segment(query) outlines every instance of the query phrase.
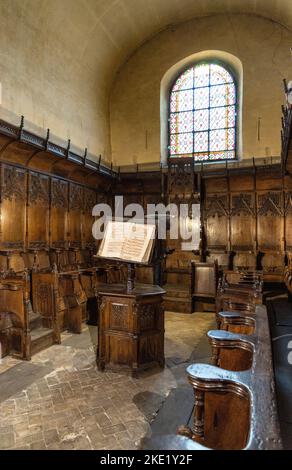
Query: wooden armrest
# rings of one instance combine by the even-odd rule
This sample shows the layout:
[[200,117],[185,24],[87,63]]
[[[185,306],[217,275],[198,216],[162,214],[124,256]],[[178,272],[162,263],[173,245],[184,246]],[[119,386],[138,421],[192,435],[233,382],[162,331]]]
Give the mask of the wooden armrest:
[[223,345],[227,344],[227,343],[233,346],[242,345],[242,347],[245,343],[247,349],[254,349],[254,346],[255,342],[252,337],[248,336],[249,335],[238,334],[230,332],[223,330],[212,330],[208,331],[207,336],[208,337],[210,341],[214,341]]
[[231,312],[219,312],[217,316],[217,322],[220,329],[224,330],[229,329],[227,330],[233,329],[236,334],[240,334],[249,335],[254,334],[256,325],[256,319],[255,315],[251,314],[251,312],[235,312],[229,311]]
[[223,330],[212,330],[208,332],[207,336],[212,349],[212,364],[221,368],[233,371],[241,371],[250,370],[252,366],[255,349],[255,342],[252,336],[238,333],[235,333]]

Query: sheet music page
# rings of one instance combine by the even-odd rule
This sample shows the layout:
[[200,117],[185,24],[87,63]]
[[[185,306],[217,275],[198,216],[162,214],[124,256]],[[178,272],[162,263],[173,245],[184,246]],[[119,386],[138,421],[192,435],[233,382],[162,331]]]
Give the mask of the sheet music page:
[[99,250],[98,255],[107,258],[116,258],[136,262],[148,262],[155,235],[155,225],[138,224],[130,222],[108,222],[102,243]]
[[[150,225],[130,223],[126,223],[125,225],[129,225],[125,242],[122,249],[122,258],[126,260],[138,262],[147,262],[150,254],[153,241],[152,236],[154,239],[155,231],[155,225]],[[147,257],[146,254],[148,254],[148,259]]]
[[106,226],[104,236],[98,254],[100,256],[108,258],[121,258],[122,248],[124,240],[124,222],[115,222],[109,221]]

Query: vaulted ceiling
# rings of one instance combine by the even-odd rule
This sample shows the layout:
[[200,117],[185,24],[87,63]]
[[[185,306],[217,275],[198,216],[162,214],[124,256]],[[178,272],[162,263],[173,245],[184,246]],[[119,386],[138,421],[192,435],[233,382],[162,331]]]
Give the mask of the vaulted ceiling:
[[49,127],[63,137],[70,137],[81,146],[88,146],[95,153],[109,154],[108,135],[109,131],[106,116],[108,109],[109,93],[117,70],[138,47],[160,31],[171,25],[185,21],[191,18],[223,13],[245,13],[259,15],[276,21],[292,29],[292,0],[0,0],[0,80],[3,86],[3,106],[10,109],[17,114],[25,114],[30,121],[41,127]]
[[[112,64],[119,65],[140,45],[155,34],[171,25],[179,23],[195,17],[225,13],[244,13],[258,15],[268,18],[292,29],[292,0],[286,0],[76,0],[59,0],[55,1],[50,0],[49,3],[55,15],[62,11],[67,10],[65,24],[69,22],[77,28],[80,34],[84,34],[83,40],[80,45],[80,55],[84,57],[88,52],[91,60],[95,53],[97,62],[107,62],[110,58]],[[59,5],[56,11],[55,2]]]

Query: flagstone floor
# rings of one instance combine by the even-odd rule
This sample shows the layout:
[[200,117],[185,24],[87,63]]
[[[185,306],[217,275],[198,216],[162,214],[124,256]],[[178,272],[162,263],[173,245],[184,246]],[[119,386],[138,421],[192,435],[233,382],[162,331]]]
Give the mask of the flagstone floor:
[[206,332],[214,327],[214,313],[198,313],[187,315],[168,312],[166,316],[165,348],[166,366],[164,370],[159,369],[146,372],[136,379],[115,373],[97,371],[94,352],[97,334],[97,328],[85,326],[81,335],[63,334],[61,345],[55,345],[35,355],[30,362],[26,362],[7,357],[0,361],[0,449],[85,449],[137,449],[142,438],[151,431],[150,424],[171,390],[186,382],[185,369],[189,362],[197,362],[207,361],[210,354],[205,337]]

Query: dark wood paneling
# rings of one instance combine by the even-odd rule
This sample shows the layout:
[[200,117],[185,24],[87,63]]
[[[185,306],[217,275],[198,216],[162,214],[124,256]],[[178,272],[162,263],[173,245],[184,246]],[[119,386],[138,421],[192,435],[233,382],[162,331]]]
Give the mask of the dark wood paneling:
[[2,164],[1,169],[1,249],[24,249],[25,245],[26,223],[27,182],[27,175],[25,170],[20,169],[8,165]]
[[55,248],[64,248],[68,239],[68,235],[67,234],[68,230],[67,226],[68,222],[68,192],[69,182],[56,178],[51,178],[51,217],[50,221],[51,241],[51,246]]
[[27,222],[27,247],[30,249],[45,249],[49,247],[49,219],[50,197],[49,187],[50,185],[49,177],[33,172],[29,172],[28,177],[29,184],[28,197]]
[[71,181],[40,172],[27,169],[10,164],[1,163],[1,181],[0,190],[1,194],[0,243],[0,250],[41,250],[50,248],[65,248],[69,246],[81,248],[95,245],[95,241],[92,235],[92,227],[94,220],[92,216],[92,210],[97,201],[106,200],[104,193]]

